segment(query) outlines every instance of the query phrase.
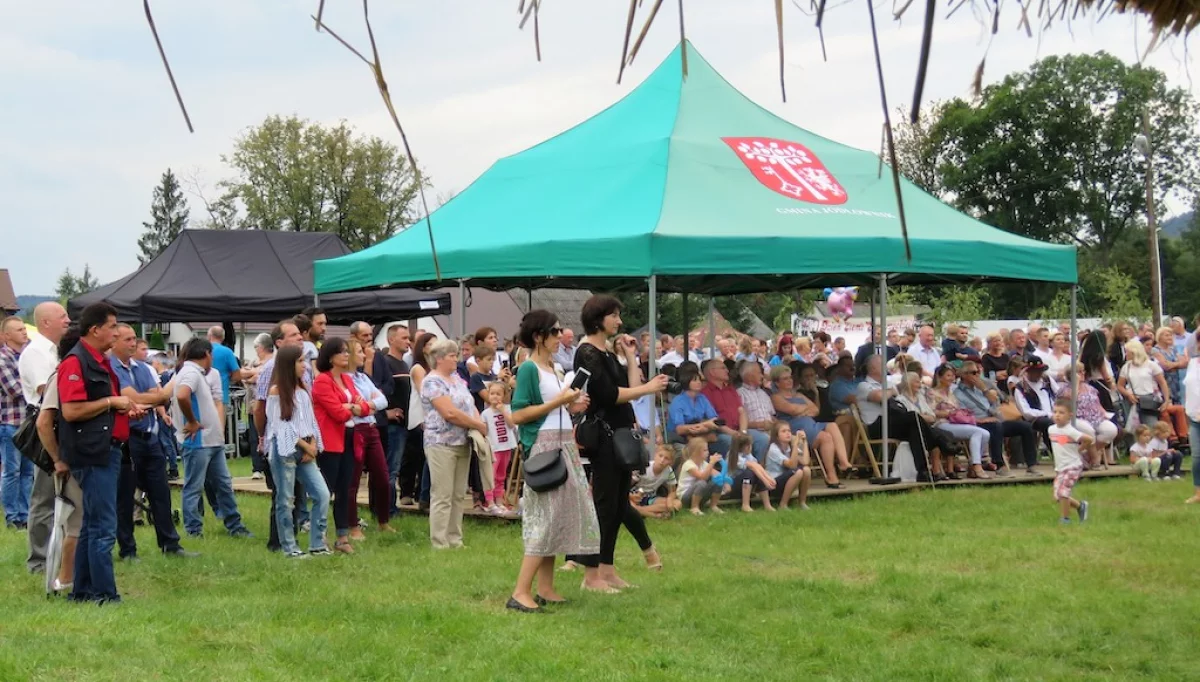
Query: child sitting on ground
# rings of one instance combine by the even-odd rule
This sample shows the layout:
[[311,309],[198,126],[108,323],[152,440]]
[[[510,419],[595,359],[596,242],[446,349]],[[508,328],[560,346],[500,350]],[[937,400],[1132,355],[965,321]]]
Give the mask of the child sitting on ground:
[[1055,402],[1053,412],[1053,424],[1048,428],[1056,474],[1053,486],[1055,500],[1060,506],[1062,524],[1070,524],[1070,509],[1076,509],[1080,523],[1087,521],[1088,511],[1088,502],[1076,500],[1072,495],[1073,489],[1084,470],[1079,448],[1090,448],[1093,442],[1091,437],[1077,430],[1072,424],[1071,404],[1068,400],[1060,399]]
[[730,461],[736,461],[736,471],[733,477],[735,485],[740,485],[741,491],[742,511],[747,512],[754,511],[750,505],[751,494],[755,492],[759,493],[766,509],[774,511],[769,501],[769,491],[773,491],[776,487],[775,479],[768,474],[752,453],[753,442],[749,435],[743,434],[737,434],[732,440],[730,452]]
[[[676,477],[671,465],[674,458],[674,450],[669,446],[659,446],[650,465],[645,471],[638,474],[630,494],[631,503],[637,512],[645,517],[658,518],[668,518],[683,505],[676,497]],[[659,490],[666,488],[666,496],[659,495]]]
[[708,444],[703,438],[696,437],[689,439],[686,448],[686,458],[681,467],[678,489],[681,504],[690,504],[690,510],[693,515],[702,516],[700,504],[705,497],[710,499],[709,509],[715,513],[723,514],[718,505],[723,490],[711,481],[717,470],[716,466],[722,459],[721,454],[708,454]]
[[1171,424],[1167,421],[1160,420],[1153,427],[1154,437],[1150,443],[1150,447],[1160,459],[1160,465],[1157,471],[1157,477],[1164,480],[1179,480],[1181,476],[1182,455],[1180,451],[1170,446],[1170,440],[1175,436]]
[[488,512],[494,514],[504,514],[512,511],[504,499],[507,474],[511,463],[512,454],[517,445],[516,428],[511,418],[508,386],[501,382],[495,381],[487,384],[486,393],[488,407],[482,411],[480,418],[488,427],[488,439],[493,451],[494,488],[484,491]]
[[770,431],[770,443],[766,457],[767,462],[766,471],[774,478],[777,487],[782,488],[779,505],[781,509],[787,509],[792,495],[799,489],[799,509],[808,511],[807,497],[811,476],[810,464],[806,434],[802,431],[793,434],[789,423],[776,420]]
[[1160,459],[1154,450],[1152,429],[1148,426],[1142,423],[1135,430],[1136,443],[1130,447],[1130,458],[1131,464],[1137,473],[1148,482],[1157,479],[1160,466]]

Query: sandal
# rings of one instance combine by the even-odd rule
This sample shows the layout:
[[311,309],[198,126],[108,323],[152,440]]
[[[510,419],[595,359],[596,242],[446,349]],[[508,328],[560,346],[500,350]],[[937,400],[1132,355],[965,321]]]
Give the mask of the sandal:
[[[661,557],[656,548],[652,544],[652,547],[644,551],[643,554],[646,561],[648,570],[661,572],[663,569],[663,565]],[[652,554],[658,559],[652,564],[650,560]]]
[[589,587],[585,580],[581,585],[580,589],[583,591],[600,593],[601,594],[619,594],[620,590],[607,584],[603,587]]
[[694,508],[690,510],[693,515],[698,516],[703,516],[704,512],[698,508]]
[[347,554],[353,554],[356,552],[348,541],[340,540],[334,543],[334,550],[340,552]]

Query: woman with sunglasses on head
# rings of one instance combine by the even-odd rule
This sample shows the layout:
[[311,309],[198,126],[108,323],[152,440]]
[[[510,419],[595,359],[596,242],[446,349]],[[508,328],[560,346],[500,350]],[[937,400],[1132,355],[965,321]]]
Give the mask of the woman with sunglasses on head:
[[313,395],[316,417],[322,436],[323,448],[316,461],[329,489],[337,538],[333,549],[346,554],[355,553],[349,541],[350,525],[350,505],[357,503],[351,497],[351,485],[356,462],[353,418],[372,413],[371,405],[362,398],[353,381],[349,349],[345,339],[334,337],[325,341],[318,354],[316,366],[319,373],[314,382]]
[[[588,396],[567,385],[554,363],[553,354],[558,350],[561,331],[556,316],[545,310],[532,310],[522,318],[519,335],[521,346],[531,349],[531,358],[518,369],[512,403],[512,419],[517,424],[522,449],[526,458],[557,450],[566,461],[567,480],[557,488],[539,493],[525,484],[522,496],[524,554],[515,589],[505,607],[522,612],[537,612],[545,603],[560,603],[565,601],[554,589],[554,562],[557,555],[596,554],[600,548],[600,532],[586,477],[574,439],[570,413],[583,411],[588,405]],[[532,590],[535,577],[538,583],[536,596]]]
[[[623,522],[631,529],[650,565],[661,563],[647,533],[641,516],[631,506],[629,497],[633,474],[618,462],[611,433],[624,428],[634,428],[635,420],[631,403],[644,395],[660,393],[667,388],[668,378],[661,374],[643,383],[638,366],[635,340],[627,335],[617,336],[622,323],[620,302],[611,296],[594,295],[584,305],[581,312],[581,321],[586,337],[575,352],[575,370],[587,369],[590,373],[587,386],[589,401],[584,420],[577,431],[577,438],[592,466],[593,497],[600,530],[599,554],[573,557],[574,561],[585,566],[584,589],[612,593],[631,586],[615,572],[614,558],[617,536]],[[617,352],[626,360],[622,365]]]

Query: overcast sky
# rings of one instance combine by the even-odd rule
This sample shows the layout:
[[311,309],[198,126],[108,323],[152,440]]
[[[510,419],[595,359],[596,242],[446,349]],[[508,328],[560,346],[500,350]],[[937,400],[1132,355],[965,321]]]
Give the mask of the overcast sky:
[[[3,225],[3,260],[19,294],[49,294],[64,267],[79,272],[86,262],[102,283],[136,269],[136,241],[148,216],[152,190],[167,166],[211,189],[228,171],[219,160],[239,132],[273,114],[294,115],[331,123],[344,118],[361,131],[399,142],[365,66],[327,35],[316,33],[309,17],[318,2],[210,0],[201,3],[159,0],[153,4],[156,22],[197,131],[189,135],[175,102],[138,2],[42,0],[7,4],[0,39],[0,219]],[[442,194],[461,190],[496,160],[573,126],[629,92],[673,49],[679,37],[675,2],[666,2],[641,53],[620,87],[615,81],[627,4],[613,0],[589,3],[545,0],[541,18],[543,62],[535,61],[532,32],[517,30],[516,0],[393,1],[372,3],[373,24],[393,97],[418,159]],[[786,3],[788,104],[780,103],[773,7],[769,0],[685,0],[688,37],[718,71],[753,100],[802,127],[861,148],[877,150],[882,117],[864,4],[831,2],[825,23],[828,62],[823,62],[812,19]],[[1149,42],[1145,22],[1122,17],[1055,28],[1031,40],[1015,29],[1017,14],[1010,11],[988,53],[986,83],[1050,54],[1107,50],[1130,62]],[[980,22],[965,9],[937,25],[925,100],[965,96],[989,39]],[[891,106],[906,105],[911,100],[920,35],[919,2],[901,25],[890,19],[891,2],[879,9],[883,55]],[[358,2],[329,0],[326,22],[363,51],[368,47]],[[1149,63],[1165,71],[1174,83],[1191,89],[1188,70],[1197,64],[1176,41],[1151,54]],[[199,200],[189,196],[193,218],[202,213]]]

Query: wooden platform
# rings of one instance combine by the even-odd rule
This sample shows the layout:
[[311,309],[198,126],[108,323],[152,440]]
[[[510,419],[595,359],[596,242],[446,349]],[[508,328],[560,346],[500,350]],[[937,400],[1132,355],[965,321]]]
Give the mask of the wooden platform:
[[[908,483],[903,482],[891,485],[874,485],[863,479],[847,479],[843,481],[845,487],[840,489],[829,489],[820,481],[814,482],[809,492],[810,501],[822,499],[852,497],[883,493],[896,493],[921,488],[938,488],[1032,484],[1050,485],[1054,477],[1053,467],[1048,462],[1037,467],[1041,475],[1029,476],[1021,469],[1007,476],[983,480],[966,478],[956,481],[946,481],[935,484],[914,482]],[[1135,475],[1134,469],[1127,465],[1116,465],[1108,468],[1088,471],[1083,474],[1084,479],[1115,478],[1127,478]],[[264,480],[255,480],[250,477],[234,477],[233,482],[234,492],[262,495],[270,495]],[[479,512],[468,506],[464,515],[469,517],[502,521],[519,521],[519,516],[499,517]],[[368,490],[365,476],[359,491],[357,503],[364,508],[368,505]],[[401,505],[403,513],[424,514],[417,505]],[[728,496],[721,504],[740,505],[739,500]],[[172,482],[177,487],[182,487],[182,480]]]

